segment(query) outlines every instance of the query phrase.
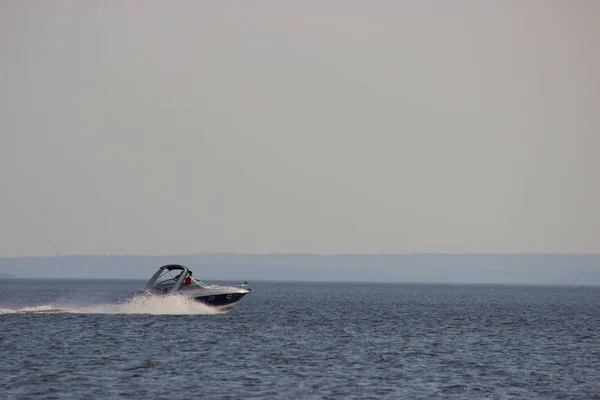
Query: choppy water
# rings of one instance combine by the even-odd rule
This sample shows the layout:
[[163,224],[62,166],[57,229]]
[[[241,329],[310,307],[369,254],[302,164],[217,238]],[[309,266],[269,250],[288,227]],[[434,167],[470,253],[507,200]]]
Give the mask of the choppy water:
[[600,399],[600,288],[514,287],[250,282],[254,291],[228,313],[218,313],[202,305],[177,302],[121,303],[132,291],[140,289],[145,282],[119,281],[18,281],[0,281],[0,398],[152,398],[177,399],[202,398],[220,399],[233,398],[366,399],[370,398],[445,399],[480,398]]

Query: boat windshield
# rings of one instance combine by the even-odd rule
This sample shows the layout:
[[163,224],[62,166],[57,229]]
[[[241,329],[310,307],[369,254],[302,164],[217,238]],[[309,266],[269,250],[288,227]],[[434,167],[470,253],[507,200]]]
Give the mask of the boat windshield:
[[176,270],[170,271],[166,269],[157,277],[154,287],[155,288],[166,292],[167,291],[174,286],[177,280],[178,276],[181,272],[180,270]]
[[183,287],[180,289],[185,290],[194,289],[205,288],[209,286],[208,284],[202,281],[192,278],[190,284]]

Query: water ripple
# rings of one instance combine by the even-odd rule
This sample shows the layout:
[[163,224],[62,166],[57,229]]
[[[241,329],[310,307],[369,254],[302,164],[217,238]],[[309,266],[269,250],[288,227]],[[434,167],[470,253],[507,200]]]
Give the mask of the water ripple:
[[[580,290],[565,288],[456,287],[452,286],[265,283],[254,285],[254,293],[227,314],[211,314],[170,305],[127,311],[120,302],[129,292],[117,282],[84,286],[77,301],[64,297],[65,287],[57,287],[57,299],[51,296],[55,281],[41,297],[14,299],[23,293],[0,285],[0,299],[11,299],[9,303],[0,302],[0,349],[3,361],[0,365],[0,393],[9,398],[129,398],[186,399],[192,397],[225,398],[376,399],[384,398],[447,399],[487,398],[600,399],[598,372],[600,368],[600,316],[597,311],[600,289]],[[94,292],[93,300],[85,302],[85,293]]]

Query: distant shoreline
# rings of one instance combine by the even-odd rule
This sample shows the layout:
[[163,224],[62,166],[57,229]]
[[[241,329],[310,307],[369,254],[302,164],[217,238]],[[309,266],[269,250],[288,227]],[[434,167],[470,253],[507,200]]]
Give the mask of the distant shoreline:
[[184,255],[72,255],[64,256],[0,258],[0,274],[7,278],[32,279],[111,279],[146,280],[162,265],[174,263],[188,266],[199,279],[210,281],[262,281],[388,283],[456,284],[548,285],[591,286],[600,285],[600,254],[462,254],[428,253],[404,254],[339,254],[335,255],[299,254],[200,253]]
[[[499,287],[497,288],[537,287],[573,289],[582,290],[589,289],[593,290],[600,289],[600,284],[593,285],[569,284],[562,284],[558,283],[552,284],[520,283],[479,283],[457,282],[444,282],[440,283],[432,282],[408,282],[362,281],[340,281],[318,280],[287,280],[261,279],[248,282],[248,285],[265,283],[270,284],[282,283],[289,284],[308,284],[325,285],[329,284],[338,285],[379,285],[402,286],[438,286],[447,287],[451,286],[466,287]],[[99,282],[120,282],[145,283],[148,279],[136,279],[132,278],[124,279],[98,278],[60,278],[38,277],[23,278],[19,277],[12,277],[8,278],[0,276],[0,281],[6,280],[29,281],[58,281],[62,282],[69,281],[88,282],[92,281]],[[210,279],[211,283],[237,283],[230,280]]]

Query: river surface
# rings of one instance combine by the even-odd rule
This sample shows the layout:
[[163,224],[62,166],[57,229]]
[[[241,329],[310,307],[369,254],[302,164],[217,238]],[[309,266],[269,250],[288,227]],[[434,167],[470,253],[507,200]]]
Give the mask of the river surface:
[[560,287],[269,282],[249,282],[254,291],[227,313],[177,299],[124,301],[131,292],[143,288],[143,281],[23,280],[1,280],[0,289],[0,399],[48,398],[71,399],[89,398],[178,399],[200,398],[313,399],[600,399],[600,288]]

